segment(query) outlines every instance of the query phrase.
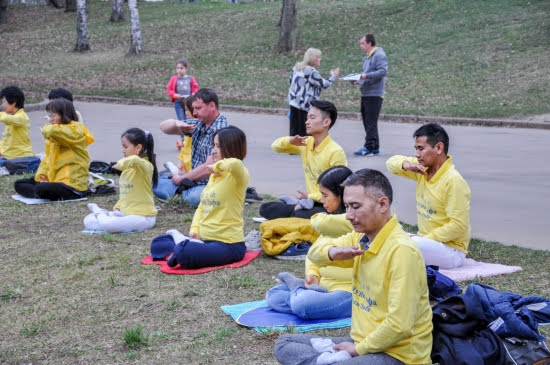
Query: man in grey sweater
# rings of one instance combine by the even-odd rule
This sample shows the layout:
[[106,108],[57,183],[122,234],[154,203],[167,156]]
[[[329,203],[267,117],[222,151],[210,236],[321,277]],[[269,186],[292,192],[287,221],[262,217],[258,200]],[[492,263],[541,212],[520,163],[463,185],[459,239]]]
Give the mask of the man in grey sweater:
[[380,154],[380,149],[377,122],[382,105],[384,94],[386,73],[388,69],[386,55],[382,48],[376,46],[376,41],[373,34],[367,34],[360,38],[360,49],[367,54],[363,59],[362,64],[362,71],[359,82],[361,93],[361,111],[363,123],[366,134],[364,146],[353,153],[358,156],[370,156]]

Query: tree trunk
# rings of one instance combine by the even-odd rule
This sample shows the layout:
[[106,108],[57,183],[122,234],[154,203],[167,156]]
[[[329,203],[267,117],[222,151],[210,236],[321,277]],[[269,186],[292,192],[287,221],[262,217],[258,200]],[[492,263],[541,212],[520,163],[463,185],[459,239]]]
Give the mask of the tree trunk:
[[8,0],[0,0],[0,24],[7,24],[7,14]]
[[62,5],[57,1],[59,0],[48,0],[47,3],[48,4],[49,4],[55,7],[56,8],[62,8]]
[[143,52],[142,39],[140,26],[139,15],[137,4],[137,0],[128,0],[128,6],[130,15],[131,35],[131,43],[129,53],[132,54],[138,55]]
[[281,21],[279,38],[278,49],[280,53],[288,52],[293,50],[296,46],[297,34],[297,15],[296,0],[283,0]]
[[76,12],[76,0],[66,0],[65,3],[65,12]]
[[87,11],[86,4],[86,0],[77,0],[77,40],[76,45],[74,50],[80,52],[91,50],[90,49],[88,38],[86,22]]
[[124,19],[123,6],[123,0],[113,0],[112,3],[112,11],[110,19],[111,22],[116,22]]

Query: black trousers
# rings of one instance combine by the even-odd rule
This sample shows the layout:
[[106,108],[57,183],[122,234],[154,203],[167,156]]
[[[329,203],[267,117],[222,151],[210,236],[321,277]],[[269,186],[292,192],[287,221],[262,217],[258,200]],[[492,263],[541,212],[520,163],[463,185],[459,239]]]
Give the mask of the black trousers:
[[326,212],[322,204],[316,202],[312,209],[303,209],[295,210],[295,205],[289,204],[279,201],[272,202],[268,202],[261,205],[259,209],[259,214],[266,219],[270,220],[278,218],[295,217],[300,218],[309,219],[315,214],[321,212]]
[[366,133],[365,142],[364,146],[368,149],[372,151],[380,148],[379,141],[378,128],[377,124],[379,116],[383,101],[382,97],[371,96],[363,96],[361,99],[361,112],[364,128]]
[[302,136],[307,136],[306,128],[305,124],[307,119],[307,112],[297,108],[290,106],[290,127],[289,136],[293,136],[297,135]]
[[62,183],[55,183],[43,182],[39,183],[34,180],[34,178],[27,178],[16,180],[14,184],[14,188],[17,193],[28,198],[37,198],[57,201],[58,200],[73,200],[82,198],[85,194],[76,192],[74,189]]

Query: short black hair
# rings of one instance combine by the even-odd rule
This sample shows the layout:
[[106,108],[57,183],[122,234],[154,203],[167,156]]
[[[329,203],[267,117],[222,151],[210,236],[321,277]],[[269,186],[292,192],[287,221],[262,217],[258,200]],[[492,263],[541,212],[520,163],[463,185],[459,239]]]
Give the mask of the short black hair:
[[70,101],[73,102],[73,97],[72,93],[68,90],[64,88],[55,88],[57,89],[52,89],[48,95],[48,99],[51,100],[62,98]]
[[329,127],[329,130],[334,125],[337,119],[337,109],[333,103],[329,101],[321,100],[312,100],[311,102],[311,106],[316,108],[319,109],[322,113],[324,118],[328,117],[331,119],[331,123]]
[[18,87],[16,86],[10,86],[5,88],[0,91],[0,99],[4,97],[9,104],[14,104],[15,102],[15,107],[20,108],[24,108],[24,104],[25,98],[23,91]]
[[427,139],[427,143],[433,148],[437,143],[442,142],[444,146],[444,150],[445,154],[448,154],[449,142],[449,137],[447,133],[443,127],[437,124],[433,123],[423,125],[414,132],[413,137],[416,138],[425,136]]
[[217,109],[218,107],[219,109],[219,103],[217,94],[212,89],[208,88],[200,88],[194,95],[194,100],[201,99],[205,104],[209,104],[210,102],[214,102]]
[[393,189],[387,177],[381,172],[377,170],[365,168],[357,171],[348,177],[342,184],[345,187],[359,185],[364,187],[365,192],[369,192],[375,196],[386,196],[391,204],[393,200]]
[[375,46],[376,44],[375,36],[372,34],[368,33],[364,35],[366,43],[370,43],[372,45],[370,46]]
[[182,65],[186,68],[189,68],[189,64],[187,59],[186,58],[182,58],[177,61],[177,64],[181,64]]

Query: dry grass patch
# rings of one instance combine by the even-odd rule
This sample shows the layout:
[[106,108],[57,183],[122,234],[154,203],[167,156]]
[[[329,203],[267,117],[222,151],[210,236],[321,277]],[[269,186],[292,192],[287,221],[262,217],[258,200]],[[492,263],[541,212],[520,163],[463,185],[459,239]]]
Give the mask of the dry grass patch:
[[[146,232],[132,234],[82,235],[82,219],[88,212],[86,205],[91,201],[108,208],[115,203],[117,196],[96,197],[82,202],[48,204],[29,206],[12,200],[14,177],[1,177],[0,182],[0,220],[2,224],[0,254],[0,363],[13,364],[137,363],[162,364],[176,360],[184,364],[275,364],[273,345],[278,333],[269,332],[264,334],[240,327],[219,309],[222,305],[262,299],[279,271],[287,271],[303,276],[303,262],[278,261],[263,255],[243,268],[220,270],[201,275],[168,275],[160,273],[155,265],[141,265],[139,260],[148,254],[150,241],[170,228],[188,232],[193,209],[174,200],[160,206],[156,227]],[[473,240],[471,254],[475,259],[523,266],[524,271],[500,277],[478,280],[497,288],[526,295],[550,296],[550,272],[548,266],[550,253]],[[245,232],[258,227],[250,218],[257,214],[257,203],[245,207]],[[322,331],[315,333],[321,336],[342,336],[349,333],[349,328],[335,331]]]
[[[126,21],[114,24],[109,21],[111,3],[93,0],[88,1],[88,30],[92,52],[81,54],[72,53],[76,39],[74,14],[43,6],[9,6],[9,26],[0,27],[0,85],[17,84],[26,90],[44,94],[54,87],[68,87],[77,94],[111,96],[166,101],[165,86],[174,70],[176,60],[185,55],[191,63],[191,71],[201,86],[215,88],[223,103],[265,106],[286,106],[289,71],[309,46],[323,49],[322,73],[327,76],[330,69],[339,66],[343,75],[360,70],[361,56],[357,39],[367,30],[374,33],[388,55],[389,69],[383,113],[422,114],[481,117],[547,113],[550,109],[550,75],[547,71],[550,66],[549,2],[544,0],[521,2],[511,0],[469,1],[465,2],[392,0],[367,2],[363,0],[325,1],[306,0],[298,2],[299,22],[301,28],[299,49],[292,54],[278,54],[276,50],[281,2],[231,4],[221,1],[140,3],[139,8],[145,53],[139,57],[125,57],[129,47],[129,25]],[[359,91],[345,82],[339,82],[323,92],[323,97],[334,101],[340,109],[358,111]]]

